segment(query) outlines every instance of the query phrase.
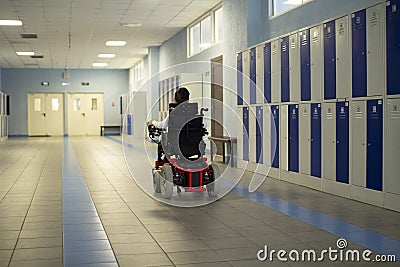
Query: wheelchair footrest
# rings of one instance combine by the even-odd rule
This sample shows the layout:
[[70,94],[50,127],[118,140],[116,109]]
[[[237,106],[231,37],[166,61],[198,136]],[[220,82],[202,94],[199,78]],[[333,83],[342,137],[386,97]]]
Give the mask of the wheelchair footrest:
[[204,187],[187,187],[186,189],[185,187],[185,192],[202,192],[206,191],[206,188]]

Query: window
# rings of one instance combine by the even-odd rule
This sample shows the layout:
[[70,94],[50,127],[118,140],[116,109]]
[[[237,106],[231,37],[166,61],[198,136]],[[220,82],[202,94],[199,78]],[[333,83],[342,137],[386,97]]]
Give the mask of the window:
[[96,111],[97,109],[97,98],[92,98],[91,101],[91,110]]
[[222,41],[223,32],[222,17],[222,7],[220,6],[206,13],[203,17],[192,24],[188,29],[188,56],[190,56],[198,53],[201,51],[210,47],[214,44]]
[[41,110],[41,99],[39,98],[35,98],[34,101],[34,111],[36,112],[40,112]]
[[73,105],[73,110],[76,111],[80,111],[80,98],[74,98]]
[[285,12],[288,10],[292,9],[305,3],[310,1],[312,0],[270,0],[270,12],[271,16],[275,16]]
[[143,60],[138,63],[134,65],[132,70],[133,82],[137,82],[142,80],[143,79],[143,75],[144,65]]
[[57,98],[52,98],[52,111],[56,111],[55,112],[59,111],[59,104],[60,106],[59,102],[59,99]]

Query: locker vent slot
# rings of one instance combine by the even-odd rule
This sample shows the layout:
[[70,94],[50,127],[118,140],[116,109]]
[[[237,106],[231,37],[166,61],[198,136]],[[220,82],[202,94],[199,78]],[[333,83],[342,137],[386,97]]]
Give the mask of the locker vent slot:
[[291,49],[296,49],[296,42],[293,40],[292,39],[291,45]]
[[344,35],[346,31],[345,30],[344,24],[342,23],[340,23],[338,31],[339,33],[339,35]]
[[390,116],[391,119],[400,119],[400,113],[397,105],[393,105],[393,106]]
[[284,44],[282,46],[282,52],[286,52],[287,50],[287,46],[288,45]]
[[353,24],[355,30],[359,30],[363,28],[362,26],[361,19],[360,17],[356,17],[355,19],[355,23],[354,21]]
[[373,11],[369,20],[370,24],[370,26],[375,26],[379,24],[379,20],[377,14],[378,13],[374,11],[374,13]]

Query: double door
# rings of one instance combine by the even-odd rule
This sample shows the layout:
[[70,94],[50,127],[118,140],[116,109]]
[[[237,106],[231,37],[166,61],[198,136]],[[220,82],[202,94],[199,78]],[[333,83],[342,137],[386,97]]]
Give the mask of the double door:
[[104,124],[104,102],[102,93],[96,93],[78,94],[72,93],[68,95],[68,135],[99,135],[100,131],[100,126]]
[[29,136],[60,136],[64,134],[64,99],[63,94],[49,93],[29,93],[28,96],[28,132]]

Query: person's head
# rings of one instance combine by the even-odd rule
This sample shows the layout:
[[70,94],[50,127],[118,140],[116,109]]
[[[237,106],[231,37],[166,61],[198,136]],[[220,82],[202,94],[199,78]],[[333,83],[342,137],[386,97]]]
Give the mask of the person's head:
[[175,93],[175,100],[177,104],[179,104],[189,100],[189,96],[190,94],[186,87],[180,87]]

